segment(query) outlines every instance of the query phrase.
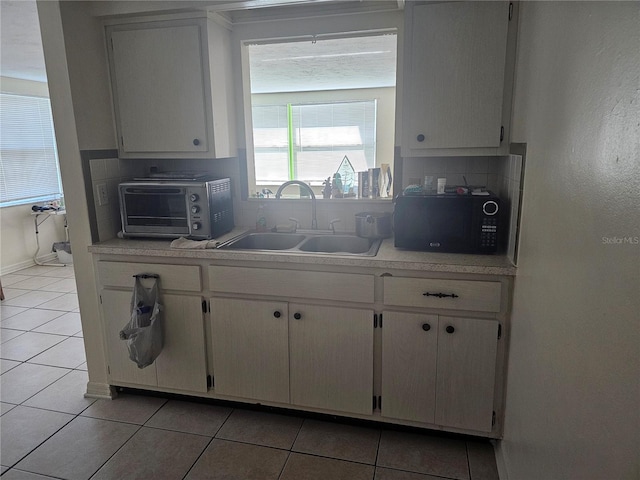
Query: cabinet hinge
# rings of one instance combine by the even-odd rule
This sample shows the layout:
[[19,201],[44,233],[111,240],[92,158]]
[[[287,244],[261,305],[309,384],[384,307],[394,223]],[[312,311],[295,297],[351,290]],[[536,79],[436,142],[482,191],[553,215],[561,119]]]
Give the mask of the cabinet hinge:
[[496,420],[496,413],[494,410],[492,413],[492,426],[495,426]]
[[207,389],[209,389],[213,387],[214,385],[214,379],[212,375],[207,375]]
[[508,20],[511,21],[513,17],[513,9],[514,7],[513,2],[511,2],[509,3]]
[[500,133],[500,142],[502,142],[504,138],[504,126],[501,126]]
[[208,304],[206,300],[203,300],[202,303],[202,309],[203,313],[207,313],[209,311]]
[[497,338],[500,339],[502,335],[502,326],[499,322],[498,327],[498,334]]
[[377,398],[378,397],[374,396],[372,398],[372,408],[374,412],[377,408]]

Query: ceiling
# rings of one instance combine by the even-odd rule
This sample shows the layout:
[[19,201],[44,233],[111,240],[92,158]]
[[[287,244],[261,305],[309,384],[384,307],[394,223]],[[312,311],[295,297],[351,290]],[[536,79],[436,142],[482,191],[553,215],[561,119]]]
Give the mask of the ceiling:
[[250,60],[251,93],[291,92],[346,89],[394,87],[396,83],[396,35],[378,35],[374,36],[327,39],[315,39],[311,38],[296,42],[254,45],[249,46]]
[[[256,92],[325,90],[351,88],[371,88],[395,85],[396,51],[396,35],[379,35],[366,37],[353,37],[348,39],[320,38],[296,39],[300,41],[250,47],[260,54],[252,55],[252,90]],[[35,0],[0,0],[0,76],[46,82],[46,73]],[[234,22],[244,22],[248,15],[255,15],[256,9],[271,6],[268,10],[271,16],[285,11],[290,14],[293,9],[304,9],[305,13],[320,12],[324,9],[342,7],[356,8],[358,2],[344,2],[340,4],[330,0],[312,1],[313,5],[307,4],[308,0],[246,0],[234,2],[216,2],[213,9],[208,1],[208,10],[220,11],[224,3],[226,8],[223,13]],[[135,4],[148,8],[156,2],[131,2],[126,4],[129,9]],[[101,5],[114,5],[121,2],[97,2]]]
[[46,82],[46,75],[44,58],[37,12],[35,0],[0,0],[0,76]]

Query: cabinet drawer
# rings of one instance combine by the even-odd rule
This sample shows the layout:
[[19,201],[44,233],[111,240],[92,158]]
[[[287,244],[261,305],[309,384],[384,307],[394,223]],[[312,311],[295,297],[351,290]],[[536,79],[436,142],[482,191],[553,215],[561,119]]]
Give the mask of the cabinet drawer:
[[500,282],[431,279],[384,277],[384,304],[389,305],[473,311],[488,312],[499,312],[501,308],[501,290],[502,286]]
[[183,266],[156,264],[111,262],[99,261],[97,265],[100,282],[103,287],[121,287],[130,288],[134,285],[133,275],[144,273],[155,274],[159,275],[160,287],[164,290],[168,290],[197,292],[201,291],[201,278],[199,266]]
[[355,302],[370,303],[374,302],[374,277],[370,275],[302,271],[219,266],[210,266],[208,270],[210,290],[215,292],[248,294],[302,298],[322,299]]

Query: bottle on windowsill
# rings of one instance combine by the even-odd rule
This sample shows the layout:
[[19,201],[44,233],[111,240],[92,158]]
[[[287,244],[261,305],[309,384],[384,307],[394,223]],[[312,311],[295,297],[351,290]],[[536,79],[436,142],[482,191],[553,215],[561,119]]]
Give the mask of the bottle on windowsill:
[[264,211],[264,205],[260,204],[258,208],[256,220],[256,225],[255,230],[258,232],[266,232],[267,228],[266,223],[266,219]]

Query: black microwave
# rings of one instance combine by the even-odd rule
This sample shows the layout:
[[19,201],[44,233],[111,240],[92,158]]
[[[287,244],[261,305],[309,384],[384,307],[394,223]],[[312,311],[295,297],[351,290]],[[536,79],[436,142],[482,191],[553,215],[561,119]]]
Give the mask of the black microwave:
[[452,194],[430,195],[405,195],[395,198],[394,223],[395,247],[413,250],[440,252],[480,254],[492,254],[497,252],[501,229],[500,223],[501,205],[500,199],[490,192],[483,192],[485,195],[464,195]]

